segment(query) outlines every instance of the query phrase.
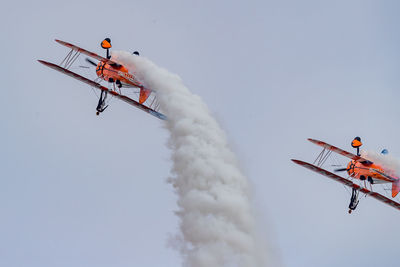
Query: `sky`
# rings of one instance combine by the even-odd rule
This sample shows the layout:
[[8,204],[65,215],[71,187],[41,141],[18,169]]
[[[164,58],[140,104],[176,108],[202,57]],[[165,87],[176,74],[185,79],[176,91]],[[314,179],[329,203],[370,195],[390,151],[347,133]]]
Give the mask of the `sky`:
[[[106,37],[111,38],[114,50],[137,51],[157,64],[180,76],[187,88],[202,98],[227,134],[231,146],[252,186],[254,206],[264,231],[263,237],[283,266],[397,266],[398,211],[371,198],[363,199],[352,216],[346,212],[350,195],[341,185],[292,163],[291,158],[312,162],[321,150],[305,139],[312,137],[351,151],[350,143],[355,136],[361,136],[366,150],[379,151],[386,147],[392,155],[400,158],[399,125],[399,33],[397,29],[399,4],[395,1],[171,1],[62,1],[8,2],[3,5],[0,21],[1,28],[3,93],[0,102],[1,133],[0,228],[0,266],[181,266],[182,261],[171,237],[178,232],[177,198],[171,185],[167,182],[172,164],[167,146],[168,134],[161,121],[116,99],[100,117],[95,116],[96,97],[88,86],[45,67],[35,60],[39,59],[60,63],[69,50],[53,41],[57,38],[70,42],[97,53],[104,53],[99,44]],[[75,68],[90,77],[88,70]]]

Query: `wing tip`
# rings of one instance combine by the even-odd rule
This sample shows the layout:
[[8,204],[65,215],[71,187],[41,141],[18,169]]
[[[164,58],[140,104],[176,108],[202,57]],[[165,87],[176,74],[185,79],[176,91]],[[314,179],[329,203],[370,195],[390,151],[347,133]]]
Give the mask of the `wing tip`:
[[[168,120],[167,116],[166,116],[163,114],[154,110],[150,109],[149,110],[148,112],[152,115],[162,120],[166,120],[164,121]],[[143,106],[145,105],[139,104]]]
[[322,142],[316,139],[311,138],[307,138],[307,140],[313,143],[315,143]]
[[44,65],[48,66],[50,63],[43,60],[37,60],[38,62]]
[[291,161],[297,164],[301,165],[303,162],[303,161],[295,159],[291,159]]
[[167,118],[163,113],[162,115],[161,112],[159,117],[162,121],[163,120],[167,121],[168,120],[168,116]]

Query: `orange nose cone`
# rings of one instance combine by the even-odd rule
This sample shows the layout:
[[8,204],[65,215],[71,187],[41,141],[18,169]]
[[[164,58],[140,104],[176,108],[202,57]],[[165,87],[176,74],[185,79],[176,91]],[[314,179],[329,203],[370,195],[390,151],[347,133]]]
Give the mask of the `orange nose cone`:
[[363,145],[362,144],[362,143],[360,138],[358,137],[357,137],[352,141],[351,145],[353,148],[357,148]]
[[347,173],[351,176],[355,175],[354,174],[354,170],[355,164],[354,166],[354,161],[350,161],[347,166],[346,169]]
[[99,77],[103,75],[104,63],[100,61],[97,66],[96,69],[96,73]]
[[101,43],[101,47],[105,49],[111,48],[111,40],[108,38],[104,39]]

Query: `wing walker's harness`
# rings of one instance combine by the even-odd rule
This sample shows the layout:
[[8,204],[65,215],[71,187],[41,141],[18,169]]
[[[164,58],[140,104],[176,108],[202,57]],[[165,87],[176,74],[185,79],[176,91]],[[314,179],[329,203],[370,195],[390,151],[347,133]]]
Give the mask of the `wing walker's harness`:
[[[332,151],[325,148],[323,148],[323,149],[320,153],[315,160],[313,164],[316,164],[316,166],[321,167],[331,155]],[[359,192],[357,189],[353,188],[349,206],[349,213],[350,215],[353,210],[355,210],[359,202]],[[352,147],[357,149],[357,156],[360,156],[360,151],[359,149],[362,144],[361,139],[360,137],[355,137],[351,144]],[[341,168],[334,171],[348,171],[348,169],[346,168]],[[349,167],[349,170],[352,166],[354,170],[354,165]],[[371,184],[373,183],[371,178]]]
[[[352,211],[355,210],[359,202],[358,195],[359,197],[359,192],[357,189],[353,188],[352,189],[352,193],[349,206],[349,210],[348,212],[350,215]],[[362,146],[361,138],[357,136],[358,137],[355,137],[351,144],[352,147],[357,149],[357,156],[360,156],[360,146]],[[352,167],[354,171],[354,165],[352,166],[350,166],[350,168]],[[371,184],[373,183],[372,178],[370,182]],[[371,189],[372,191],[372,186]]]
[[[359,190],[352,188],[352,192],[349,207],[349,213],[350,215],[352,211],[356,209],[356,208],[359,203]],[[360,137],[355,137],[351,144],[352,147],[357,149],[357,156],[362,156],[360,155],[360,151],[359,149],[362,144],[361,139]],[[349,166],[345,168],[340,168],[335,170],[336,172],[341,171],[346,171],[348,172],[352,170],[354,174],[354,170],[355,166],[353,162],[354,161],[350,162]],[[373,181],[371,177],[369,177],[368,180],[369,181],[372,186],[373,183]],[[361,180],[364,180],[364,187],[366,187],[365,180],[365,178],[363,179],[360,177]],[[349,172],[350,177],[352,177],[352,176]],[[372,187],[371,185],[371,190],[372,192]]]
[[[104,111],[108,106],[109,105],[105,105],[105,104],[107,97],[108,92],[102,90],[99,99],[98,104],[96,108],[96,115],[98,115]],[[101,47],[104,49],[106,49],[106,58],[109,59],[111,58],[109,51],[110,48],[112,47],[110,38],[105,38],[101,43]],[[101,75],[103,75],[103,72],[105,64],[100,64],[98,67],[101,72]],[[113,82],[112,78],[109,82]]]

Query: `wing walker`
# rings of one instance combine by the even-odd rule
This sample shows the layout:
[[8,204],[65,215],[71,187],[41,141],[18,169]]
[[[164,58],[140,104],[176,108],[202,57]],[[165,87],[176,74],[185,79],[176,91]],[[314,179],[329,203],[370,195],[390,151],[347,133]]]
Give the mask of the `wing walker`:
[[[397,202],[383,195],[373,191],[373,185],[379,184],[392,183],[391,194],[392,199],[396,197],[400,190],[400,180],[393,169],[391,170],[378,163],[376,163],[366,158],[361,157],[359,149],[362,145],[360,137],[356,137],[352,142],[351,146],[357,150],[356,154],[351,153],[321,141],[313,139],[307,139],[311,142],[323,148],[323,149],[312,164],[296,159],[292,159],[293,162],[297,164],[334,180],[352,189],[352,192],[349,207],[349,213],[356,209],[359,202],[359,194],[361,193],[371,197],[400,210],[400,203]],[[334,172],[347,172],[348,176],[347,178],[340,176],[322,168],[322,166],[330,156],[332,151],[350,159],[351,159],[346,168],[335,169]],[[383,149],[382,154],[387,154],[387,150]],[[363,182],[364,186],[357,184],[357,180],[361,185]],[[367,184],[369,184],[370,189],[367,189]]]
[[[37,60],[42,64],[83,82],[94,88],[100,90],[100,94],[96,110],[97,116],[107,108],[106,101],[109,94],[162,120],[167,119],[165,115],[159,112],[159,106],[154,89],[145,87],[141,82],[137,80],[134,73],[130,72],[128,68],[112,60],[110,55],[111,41],[108,37],[101,42],[101,47],[106,50],[106,58],[84,49],[70,43],[59,40],[54,40],[58,43],[71,49],[67,55],[59,65],[54,64],[43,60]],[[91,80],[71,71],[70,68],[81,54],[91,57],[85,59],[88,63],[96,67],[97,79]],[[138,99],[136,100],[121,93],[125,88],[133,88],[138,90]],[[108,87],[101,85],[101,81],[107,82]],[[139,57],[139,54],[136,50],[133,54]],[[95,59],[99,62],[97,64],[91,59]]]

